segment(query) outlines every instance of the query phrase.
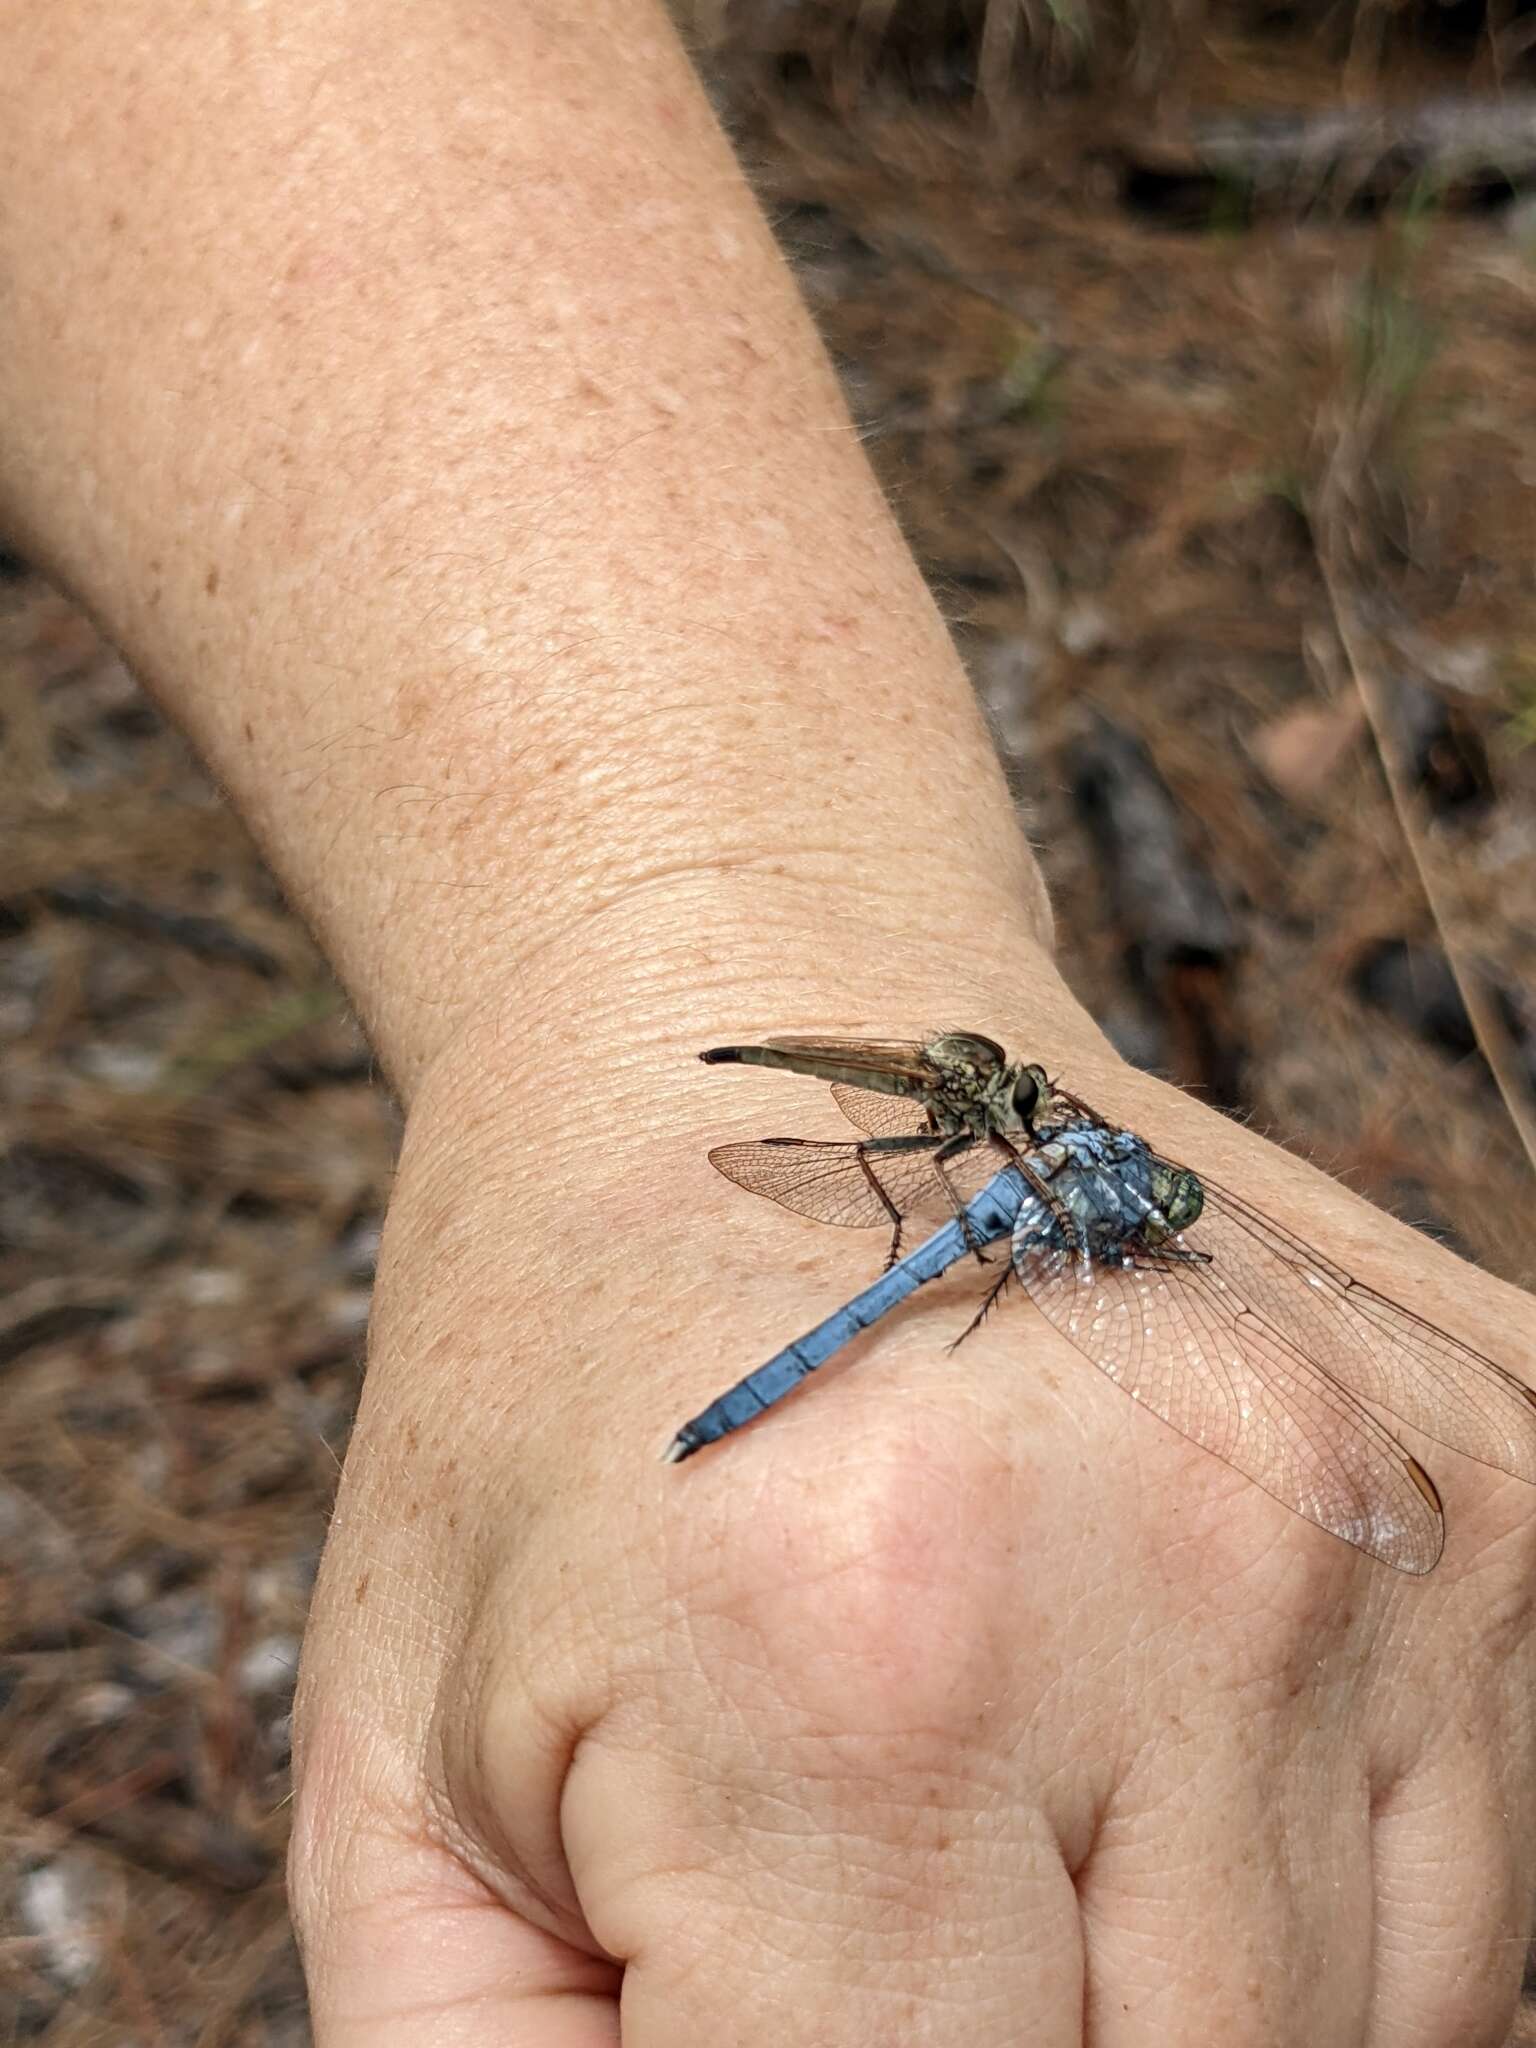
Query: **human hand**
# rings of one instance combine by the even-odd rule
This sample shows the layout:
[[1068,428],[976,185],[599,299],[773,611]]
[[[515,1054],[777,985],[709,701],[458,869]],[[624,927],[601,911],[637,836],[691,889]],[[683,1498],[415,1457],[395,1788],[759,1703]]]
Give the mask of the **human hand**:
[[[1508,2007],[1529,1885],[1531,1497],[1495,1475],[1439,1458],[1453,1541],[1433,1580],[1402,1581],[1295,1519],[1135,1409],[1022,1307],[946,1359],[966,1276],[933,1288],[771,1422],[678,1472],[648,1455],[703,1400],[869,1276],[876,1248],[746,1203],[707,1171],[703,1135],[774,1128],[767,1081],[714,1092],[694,1049],[777,1027],[897,1030],[948,1016],[1045,1058],[1087,1093],[1515,1364],[1530,1350],[1532,1310],[1235,1131],[1106,1066],[1046,969],[1040,887],[954,652],[864,464],[825,357],[659,7],[398,9],[339,3],[270,20],[236,7],[16,10],[7,52],[0,262],[11,285],[1,391],[7,529],[105,622],[241,803],[330,952],[412,1114],[378,1302],[372,1368],[306,1654],[295,1885],[323,2044],[512,2039],[547,2048],[614,2040],[639,2043],[1094,2041],[1475,2042]],[[661,905],[619,974],[570,975],[570,957],[631,902]],[[515,985],[520,1039],[464,1029],[497,979]],[[774,916],[833,897],[836,915],[788,943]]]
[[[741,1199],[707,1172],[700,1135],[772,1128],[782,1080],[706,1075],[672,1027],[589,1056],[583,1072],[609,1076],[599,1145],[582,1091],[531,1090],[485,1047],[440,1069],[414,1113],[382,1274],[374,1362],[305,1658],[295,1887],[322,2044],[427,2042],[888,2044],[1468,2044],[1501,2039],[1519,1978],[1532,1877],[1531,1575],[1536,1518],[1527,1488],[1440,1453],[1451,1540],[1432,1579],[1405,1579],[1311,1528],[1136,1408],[1023,1305],[995,1318],[952,1360],[943,1349],[969,1311],[974,1275],[935,1284],[774,1418],[680,1471],[652,1458],[677,1419],[869,1276],[872,1240],[808,1226]],[[1455,1328],[1472,1324],[1468,1271],[1249,1136],[1097,1058],[1093,1094]],[[1525,1298],[1478,1279],[1476,1336],[1514,1360],[1533,1334]]]

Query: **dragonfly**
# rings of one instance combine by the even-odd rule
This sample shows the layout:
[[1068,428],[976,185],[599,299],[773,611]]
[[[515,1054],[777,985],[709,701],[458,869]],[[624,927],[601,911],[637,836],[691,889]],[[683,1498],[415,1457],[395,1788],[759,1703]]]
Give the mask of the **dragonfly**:
[[[1434,1568],[1445,1544],[1443,1506],[1431,1475],[1372,1411],[1374,1407],[1473,1460],[1536,1485],[1536,1393],[1510,1371],[1366,1285],[1235,1193],[1171,1159],[987,1037],[953,1030],[919,1041],[782,1037],[703,1052],[705,1063],[765,1066],[826,1081],[856,1140],[772,1138],[715,1147],[710,1162],[739,1187],[826,1224],[891,1230],[890,1255],[878,1280],[683,1424],[664,1454],[677,1463],[738,1430],[791,1393],[857,1335],[968,1255],[989,1263],[989,1247],[1007,1244],[1000,1272],[958,1344],[1015,1282],[1056,1330],[1141,1405],[1313,1524],[1396,1570],[1421,1576]],[[940,1229],[903,1255],[903,1235],[910,1219],[942,1220]]]

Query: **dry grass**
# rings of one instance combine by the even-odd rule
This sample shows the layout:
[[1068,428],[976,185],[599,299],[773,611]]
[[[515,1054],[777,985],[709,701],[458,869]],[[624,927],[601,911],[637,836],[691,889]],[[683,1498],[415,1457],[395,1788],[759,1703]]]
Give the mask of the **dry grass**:
[[6,1038],[0,1196],[0,1352],[6,1391],[0,1506],[7,1562],[0,1822],[6,1834],[0,2035],[59,2043],[297,2043],[307,2036],[281,1897],[289,1696],[310,1583],[354,1399],[376,1228],[390,1169],[394,1123],[322,964],[278,901],[242,831],[112,657],[57,597],[30,585],[12,592],[0,620],[8,895],[0,931],[0,1030]]
[[[1187,232],[1127,214],[1115,108],[1049,102],[1027,134],[1002,134],[972,111],[918,112],[895,91],[865,102],[855,130],[812,91],[756,101],[743,140],[804,259],[807,285],[915,546],[945,598],[1015,762],[1017,784],[1054,888],[1069,976],[1130,1049],[1202,1082],[1125,968],[1129,935],[1110,915],[1106,880],[1072,791],[1074,753],[1097,713],[1142,739],[1184,812],[1188,855],[1215,879],[1241,927],[1243,957],[1226,962],[1225,1028],[1243,1075],[1241,1102],[1263,1126],[1515,1278],[1533,1277],[1529,1162],[1479,1060],[1452,1061],[1355,995],[1377,947],[1441,944],[1367,730],[1362,729],[1319,551],[1326,486],[1335,574],[1355,594],[1404,700],[1421,691],[1467,727],[1491,764],[1487,801],[1435,817],[1426,844],[1456,941],[1517,1004],[1536,982],[1536,749],[1511,743],[1536,581],[1536,517],[1522,408],[1536,387],[1535,269],[1503,220],[1446,211]],[[1308,732],[1306,777],[1276,776],[1288,736],[1313,719],[1343,736],[1328,774]]]
[[[1188,164],[1191,108],[1338,104],[1349,89],[1404,93],[1506,81],[1521,60],[1513,16],[1437,42],[1412,9],[1336,11],[1256,55],[1257,17],[1176,0],[1084,10],[1033,0],[922,9],[894,0],[746,8],[695,0],[690,25],[713,48],[731,121],[792,246],[877,460],[972,659],[1054,887],[1070,978],[1130,1050],[1206,1085],[1219,1070],[1257,1121],[1512,1276],[1532,1278],[1532,1179],[1480,1060],[1451,1056],[1356,992],[1380,947],[1440,945],[1339,646],[1338,592],[1362,620],[1391,702],[1439,705],[1479,768],[1475,803],[1433,806],[1422,833],[1449,938],[1536,1028],[1536,557],[1528,421],[1536,415],[1536,266],[1500,214],[1321,206],[1313,192],[1266,211],[1194,179],[1206,217],[1174,226],[1133,209],[1138,166]],[[7,1392],[0,1503],[9,1571],[0,1698],[0,1819],[10,1846],[0,1890],[0,2032],[62,2048],[297,2043],[307,2038],[280,1896],[289,1685],[308,1587],[357,1385],[360,1333],[395,1127],[333,986],[224,806],[80,619],[34,583],[0,587],[0,811],[7,820],[0,932],[0,1352]],[[1177,804],[1169,889],[1195,875],[1186,923],[1210,928],[1210,959],[1184,958],[1144,929],[1074,791],[1101,718],[1141,742]]]

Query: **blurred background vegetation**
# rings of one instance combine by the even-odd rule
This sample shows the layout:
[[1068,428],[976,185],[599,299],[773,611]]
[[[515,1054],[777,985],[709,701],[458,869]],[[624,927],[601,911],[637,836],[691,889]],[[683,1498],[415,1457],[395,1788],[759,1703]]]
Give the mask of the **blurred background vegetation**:
[[[854,416],[964,650],[1054,893],[1064,971],[1128,1056],[1176,1077],[1509,1278],[1536,1279],[1531,1133],[1536,1033],[1536,9],[1510,0],[816,0],[678,0],[677,14],[839,364]],[[6,1567],[0,1695],[0,2035],[67,2048],[293,2048],[309,2038],[281,1898],[289,1700],[305,1604],[358,1384],[362,1329],[397,1126],[344,1001],[217,793],[85,621],[14,558],[0,553],[0,1517]]]

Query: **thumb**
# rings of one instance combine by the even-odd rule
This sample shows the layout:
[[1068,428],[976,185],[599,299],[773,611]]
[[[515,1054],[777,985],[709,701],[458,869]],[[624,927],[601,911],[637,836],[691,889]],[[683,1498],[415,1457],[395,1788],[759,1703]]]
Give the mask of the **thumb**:
[[320,1789],[310,1771],[289,1865],[290,1901],[309,1986],[315,2048],[501,2048],[618,2048],[621,1967],[575,1947],[517,1914],[449,1848],[433,1840],[424,1801],[414,1820],[391,1802],[388,1812],[369,1801],[349,1770],[350,1785]]

